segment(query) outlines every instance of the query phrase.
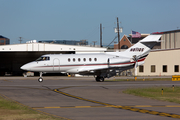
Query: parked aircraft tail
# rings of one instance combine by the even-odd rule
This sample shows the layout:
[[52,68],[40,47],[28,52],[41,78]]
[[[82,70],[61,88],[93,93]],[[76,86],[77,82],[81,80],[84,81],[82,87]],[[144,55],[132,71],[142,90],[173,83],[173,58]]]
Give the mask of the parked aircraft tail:
[[162,35],[150,35],[145,38],[141,40],[137,43],[129,48],[125,51],[124,50],[123,54],[128,56],[129,57],[134,57],[132,56],[141,57],[145,55],[148,55],[151,49],[158,43],[161,36]]
[[161,36],[162,35],[150,35],[145,38],[141,40],[137,43],[126,50],[127,51],[122,52],[124,56],[129,57],[127,58],[132,58],[132,60],[137,62],[138,64],[135,65],[136,68],[137,66],[143,64],[145,59],[148,55],[152,48],[158,43]]

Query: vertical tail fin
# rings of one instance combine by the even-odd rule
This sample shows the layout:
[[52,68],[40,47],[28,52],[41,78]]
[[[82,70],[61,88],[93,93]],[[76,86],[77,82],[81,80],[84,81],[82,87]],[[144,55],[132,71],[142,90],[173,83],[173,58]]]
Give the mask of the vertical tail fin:
[[136,56],[136,59],[143,58],[141,57],[146,57],[154,46],[158,43],[161,36],[162,35],[150,35],[145,38],[141,40],[137,43],[129,48],[125,51],[124,50],[123,54],[128,57],[133,58],[133,56]]

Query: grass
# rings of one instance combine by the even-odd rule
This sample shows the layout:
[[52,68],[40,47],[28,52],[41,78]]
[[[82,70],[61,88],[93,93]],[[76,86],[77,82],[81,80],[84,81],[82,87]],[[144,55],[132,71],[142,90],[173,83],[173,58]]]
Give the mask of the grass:
[[[173,92],[173,87],[165,87],[161,86],[163,87],[158,87],[142,88],[132,89],[128,89],[124,91],[123,92],[123,93],[132,94],[138,96],[145,97],[158,100],[167,101],[171,102],[178,103],[180,104],[180,87],[174,87],[174,91]],[[163,95],[162,92],[162,88],[163,90]]]
[[10,100],[4,99],[4,98],[0,96],[0,120],[64,120],[60,118],[55,118],[55,117],[43,114],[36,111],[25,106],[19,104]]

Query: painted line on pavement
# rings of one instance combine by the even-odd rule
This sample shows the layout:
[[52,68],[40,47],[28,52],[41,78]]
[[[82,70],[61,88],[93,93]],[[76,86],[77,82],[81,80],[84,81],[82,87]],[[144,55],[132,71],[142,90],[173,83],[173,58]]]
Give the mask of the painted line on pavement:
[[[161,112],[150,110],[143,109],[137,108],[130,106],[119,106],[110,104],[97,101],[83,98],[81,97],[76,96],[60,91],[58,90],[60,89],[54,89],[53,91],[57,93],[59,93],[66,96],[81,100],[86,101],[93,103],[99,104],[101,105],[110,107],[115,108],[127,110],[141,113],[146,113],[148,114],[161,116],[175,118],[179,118],[180,120],[180,115],[176,114],[167,113],[163,112]],[[147,107],[146,105],[145,107]],[[79,108],[81,108],[80,106]]]
[[[46,109],[61,108],[94,108],[97,107],[95,108],[100,107],[115,107],[113,106],[53,106],[51,107],[31,107],[34,109]],[[180,107],[179,105],[135,105],[133,106],[126,106],[129,107]],[[119,105],[116,105],[116,107],[122,107],[124,106]]]

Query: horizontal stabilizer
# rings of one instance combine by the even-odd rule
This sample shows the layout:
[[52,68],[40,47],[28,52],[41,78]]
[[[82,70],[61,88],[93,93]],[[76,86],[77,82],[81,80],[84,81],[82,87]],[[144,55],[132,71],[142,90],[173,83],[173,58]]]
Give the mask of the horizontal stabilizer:
[[158,42],[160,38],[162,35],[150,35],[146,37],[139,42]]

